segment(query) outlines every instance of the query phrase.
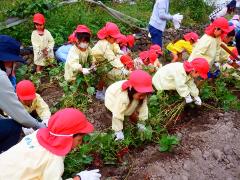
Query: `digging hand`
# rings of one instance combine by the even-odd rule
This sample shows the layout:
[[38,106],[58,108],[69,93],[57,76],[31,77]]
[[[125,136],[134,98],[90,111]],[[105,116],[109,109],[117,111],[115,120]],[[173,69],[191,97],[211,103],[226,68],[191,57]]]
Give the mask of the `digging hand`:
[[90,74],[90,70],[87,68],[82,68],[82,71],[83,75],[87,75]]
[[116,132],[115,133],[115,137],[116,135],[115,141],[122,140],[124,140],[124,135],[122,131],[118,131]]
[[187,104],[193,102],[193,100],[191,96],[189,95],[185,97],[185,100]]
[[195,104],[201,106],[202,105],[202,101],[200,97],[198,96],[196,97],[194,97]]
[[139,130],[139,131],[143,132],[146,131],[146,128],[144,124],[138,123],[137,122],[137,126]]
[[79,176],[81,180],[100,180],[101,176],[100,172],[99,174],[99,169],[93,169],[95,170],[86,171],[88,170],[82,171],[81,172],[76,175]]

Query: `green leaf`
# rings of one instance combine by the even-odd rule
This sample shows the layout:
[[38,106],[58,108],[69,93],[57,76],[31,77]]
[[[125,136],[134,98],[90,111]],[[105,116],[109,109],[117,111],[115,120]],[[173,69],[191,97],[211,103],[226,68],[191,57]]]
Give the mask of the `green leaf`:
[[87,93],[90,95],[94,95],[95,91],[95,88],[93,87],[88,87],[87,89]]

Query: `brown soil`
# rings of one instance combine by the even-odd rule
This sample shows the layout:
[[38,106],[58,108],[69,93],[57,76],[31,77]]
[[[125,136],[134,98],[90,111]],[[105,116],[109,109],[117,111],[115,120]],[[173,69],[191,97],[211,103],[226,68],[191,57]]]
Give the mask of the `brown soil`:
[[239,148],[240,144],[239,140],[240,136],[240,112],[230,112],[222,113],[211,111],[202,111],[202,109],[197,109],[198,116],[189,116],[190,121],[178,132],[176,133],[181,139],[181,145],[176,148],[173,153],[159,153],[157,145],[149,145],[130,152],[131,155],[127,155],[125,164],[115,167],[111,166],[107,166],[101,169],[103,177],[102,179],[115,180],[120,180],[124,179],[133,180],[139,179],[144,180],[201,180],[236,180],[240,179],[240,153]]

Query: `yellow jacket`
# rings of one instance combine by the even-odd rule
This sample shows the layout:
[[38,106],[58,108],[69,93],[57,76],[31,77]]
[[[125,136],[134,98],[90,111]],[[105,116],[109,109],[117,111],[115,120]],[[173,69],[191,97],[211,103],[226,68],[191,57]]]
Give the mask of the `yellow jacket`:
[[[92,58],[92,52],[90,47],[85,51],[83,51],[79,50],[75,45],[71,47],[69,51],[65,65],[65,70],[64,77],[66,81],[71,81],[76,80],[76,78],[77,74],[81,71],[78,69],[83,68],[84,63],[87,63],[88,59],[88,58]],[[91,63],[94,61],[93,58]]]
[[61,180],[61,177],[64,171],[64,157],[55,155],[50,152],[40,145],[36,137],[36,131],[34,133],[23,138],[21,142],[20,142],[4,153],[0,154],[0,179],[3,180],[7,179],[12,180],[14,179],[19,180],[28,180],[32,179],[45,180]]
[[[99,40],[92,49],[92,54],[95,58],[97,62],[101,62],[107,60],[113,67],[118,68],[122,68],[123,66],[123,65],[120,60],[120,55],[122,55],[118,53],[120,53],[121,49],[116,47],[118,46],[119,48],[119,45],[115,43],[113,44],[109,43],[108,41],[104,39],[105,40]],[[120,51],[119,52],[115,52],[118,51]]]
[[122,130],[122,122],[119,126],[118,123],[113,124],[115,123],[113,122],[119,122],[119,121],[123,122],[125,116],[130,116],[138,107],[137,111],[139,112],[139,121],[144,121],[148,118],[148,114],[147,97],[144,99],[142,104],[138,108],[139,101],[135,100],[132,100],[132,102],[130,102],[127,91],[122,91],[122,84],[127,80],[122,80],[124,81],[120,81],[116,82],[108,87],[105,94],[105,105],[107,109],[108,109],[112,112],[112,116],[113,128],[116,131]]
[[193,47],[191,43],[188,41],[183,40],[179,40],[175,43],[169,43],[166,48],[168,49],[166,50],[168,50],[175,54],[182,53],[184,51],[185,51],[189,54],[193,53],[192,52]]
[[[31,40],[33,48],[34,56],[34,64],[42,66],[45,66],[46,64],[47,58],[49,58],[51,59],[54,58],[54,54],[53,50],[54,44],[54,40],[50,32],[46,29],[45,28],[44,33],[41,37],[38,33],[37,30],[32,31]],[[48,52],[48,57],[44,57],[42,51],[44,49],[47,48]]]
[[191,96],[196,97],[199,95],[199,91],[194,82],[194,79],[187,75],[187,74],[183,66],[183,63],[177,62],[173,63],[171,63],[166,65],[159,69],[158,70],[153,77],[153,83],[154,87],[158,90],[176,90],[181,97],[185,97],[190,94]]
[[34,111],[34,109],[37,113],[37,114],[41,120],[43,120],[44,123],[47,124],[49,119],[51,115],[51,113],[49,107],[45,101],[44,101],[40,95],[36,93],[36,97],[33,101],[30,107],[25,105],[24,106],[26,110],[30,113]]
[[193,59],[201,57],[201,58],[205,58],[208,62],[210,66],[211,67],[214,63],[219,61],[220,52],[221,48],[220,46],[221,42],[220,38],[214,38],[206,34],[204,34],[198,41],[192,52],[192,53],[189,58],[188,61],[192,61]]

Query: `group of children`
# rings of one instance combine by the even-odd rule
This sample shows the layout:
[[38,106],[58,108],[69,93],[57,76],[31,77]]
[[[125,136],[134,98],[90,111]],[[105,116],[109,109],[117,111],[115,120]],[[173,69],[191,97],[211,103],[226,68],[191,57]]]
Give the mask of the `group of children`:
[[[235,59],[229,60],[229,56],[219,47],[223,43],[228,43],[235,34],[234,27],[230,26],[225,18],[216,18],[206,29],[205,33],[200,39],[196,33],[191,32],[184,35],[184,39],[175,41],[167,45],[167,50],[172,54],[172,63],[163,66],[159,59],[163,54],[161,46],[155,44],[150,46],[148,50],[139,53],[139,57],[132,59],[130,49],[134,44],[134,35],[122,35],[117,25],[111,22],[107,22],[103,28],[98,31],[97,36],[99,40],[92,49],[90,47],[91,31],[86,25],[79,25],[69,37],[68,47],[61,49],[56,52],[56,56],[61,59],[60,61],[65,62],[64,75],[65,80],[71,83],[75,83],[77,74],[87,75],[107,62],[111,67],[110,71],[100,77],[100,80],[107,78],[112,80],[110,84],[105,84],[107,87],[105,94],[104,102],[106,107],[112,114],[112,126],[115,136],[115,140],[124,140],[123,125],[124,117],[135,118],[137,126],[140,131],[145,131],[145,122],[148,118],[148,97],[154,90],[153,85],[157,91],[172,90],[176,90],[181,97],[185,98],[186,103],[194,103],[198,105],[203,104],[199,95],[199,90],[195,84],[195,80],[202,79],[207,79],[212,71],[213,67],[216,63],[227,63],[231,65]],[[61,177],[63,170],[63,164],[64,156],[72,149],[80,144],[84,135],[93,131],[93,127],[79,110],[69,108],[59,111],[52,116],[48,106],[36,91],[32,82],[28,80],[22,80],[16,86],[16,93],[20,102],[21,102],[29,113],[36,111],[38,117],[45,123],[46,127],[37,131],[26,137],[18,144],[4,153],[0,155],[0,167],[1,171],[0,178],[6,178],[14,174],[9,166],[24,170],[15,173],[15,179],[24,176],[31,178],[41,177],[44,179],[54,179]],[[45,27],[45,17],[38,13],[34,15],[33,20],[35,27],[31,37],[34,54],[34,63],[38,73],[42,71],[44,67],[51,63],[54,58],[53,48],[54,44],[54,40],[50,33]],[[1,67],[7,74],[11,81],[12,74],[15,66],[13,62],[20,61],[20,59],[3,59],[4,63],[1,63]],[[83,180],[88,179],[89,174],[97,180],[101,177],[97,170],[93,172],[81,172],[74,178]],[[21,157],[25,163],[23,168],[14,163],[15,156]],[[189,55],[189,58],[185,60],[182,53],[186,51]],[[150,67],[153,77],[147,72],[143,70]],[[23,159],[27,156],[28,162]],[[45,170],[40,168],[48,166]],[[29,166],[33,170],[28,170]],[[221,52],[225,58],[222,62],[223,56]],[[31,162],[37,160],[37,163]],[[30,166],[34,164],[34,168]]]

